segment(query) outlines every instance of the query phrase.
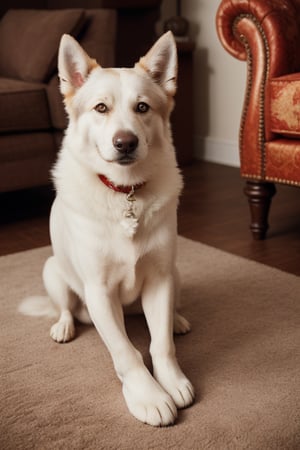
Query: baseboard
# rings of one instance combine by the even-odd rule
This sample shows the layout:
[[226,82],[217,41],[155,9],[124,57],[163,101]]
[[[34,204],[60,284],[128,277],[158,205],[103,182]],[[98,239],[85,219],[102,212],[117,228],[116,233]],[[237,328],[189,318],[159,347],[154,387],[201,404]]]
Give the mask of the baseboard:
[[238,142],[208,137],[203,138],[199,136],[195,136],[195,155],[196,159],[227,165],[235,167],[240,167],[239,155]]

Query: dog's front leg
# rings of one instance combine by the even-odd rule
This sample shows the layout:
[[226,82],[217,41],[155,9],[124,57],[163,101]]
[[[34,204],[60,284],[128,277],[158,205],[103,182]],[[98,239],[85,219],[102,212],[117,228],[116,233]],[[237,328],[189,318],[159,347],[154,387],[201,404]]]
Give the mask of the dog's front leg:
[[86,286],[85,293],[86,303],[91,317],[97,330],[105,343],[111,355],[117,374],[123,385],[123,393],[129,410],[135,417],[145,423],[156,426],[160,426],[169,425],[173,423],[177,415],[177,409],[172,399],[161,387],[154,379],[144,364],[141,354],[137,351],[129,340],[125,329],[123,312],[122,307],[116,295],[108,295],[105,289],[98,285],[90,285]]
[[170,275],[165,276],[159,275],[149,277],[145,284],[142,297],[142,303],[151,336],[150,352],[152,357],[153,369],[155,378],[165,390],[173,399],[178,408],[183,408],[188,406],[193,402],[194,396],[194,390],[192,385],[181,370],[178,364],[175,353],[175,347],[173,339],[174,296],[175,282],[174,277]]

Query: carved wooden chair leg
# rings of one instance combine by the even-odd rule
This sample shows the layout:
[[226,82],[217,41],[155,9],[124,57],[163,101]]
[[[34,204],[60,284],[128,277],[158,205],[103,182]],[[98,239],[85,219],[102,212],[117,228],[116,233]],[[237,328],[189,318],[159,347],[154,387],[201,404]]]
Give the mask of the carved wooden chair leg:
[[269,209],[271,204],[272,198],[276,194],[276,189],[274,183],[270,183],[255,181],[247,181],[244,191],[248,199],[249,204],[250,208],[251,218],[251,223],[250,227],[254,239],[259,240],[264,239],[267,231],[269,227],[268,223],[268,219]]

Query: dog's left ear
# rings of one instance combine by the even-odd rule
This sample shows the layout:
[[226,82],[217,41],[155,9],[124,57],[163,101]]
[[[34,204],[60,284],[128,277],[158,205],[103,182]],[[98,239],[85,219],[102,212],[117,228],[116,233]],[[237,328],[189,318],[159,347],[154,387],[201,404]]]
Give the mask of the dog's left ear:
[[91,70],[98,65],[94,59],[90,58],[76,40],[71,36],[67,34],[64,34],[61,39],[58,56],[58,69],[60,81],[60,90],[65,96],[73,94],[76,90],[82,86]]
[[144,69],[154,80],[157,83],[166,91],[168,95],[172,96],[175,94],[177,85],[176,83],[177,77],[177,50],[175,40],[172,33],[168,31],[160,37],[146,55],[140,59],[138,65]]

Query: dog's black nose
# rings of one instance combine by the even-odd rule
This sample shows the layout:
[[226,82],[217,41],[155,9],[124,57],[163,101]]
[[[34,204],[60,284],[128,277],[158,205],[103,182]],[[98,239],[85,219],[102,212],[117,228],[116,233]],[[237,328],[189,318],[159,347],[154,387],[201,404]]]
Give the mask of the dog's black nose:
[[123,131],[121,130],[116,133],[113,138],[113,144],[116,150],[122,154],[129,154],[135,151],[138,145],[138,139],[136,135],[130,131]]

